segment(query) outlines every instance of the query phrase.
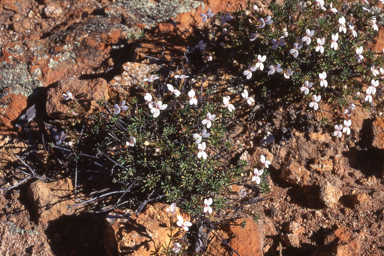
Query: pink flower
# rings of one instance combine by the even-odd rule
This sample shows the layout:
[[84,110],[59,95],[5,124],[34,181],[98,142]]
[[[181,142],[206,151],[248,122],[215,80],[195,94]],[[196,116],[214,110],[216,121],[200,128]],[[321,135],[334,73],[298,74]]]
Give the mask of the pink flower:
[[308,46],[311,42],[311,38],[314,34],[314,30],[312,30],[306,29],[306,34],[302,39],[303,42],[307,42],[306,43]]
[[343,126],[341,124],[339,125],[335,125],[334,130],[335,128],[335,131],[333,135],[333,136],[342,137],[342,131],[341,133]]
[[182,216],[179,216],[178,214],[177,218],[178,220],[176,224],[180,227],[184,229],[186,231],[188,231],[190,226],[192,226],[192,223],[188,221],[184,221]]
[[225,106],[226,107],[227,107],[230,112],[234,111],[235,109],[234,105],[229,103],[230,97],[228,96],[224,97],[223,98],[223,103]]
[[305,95],[308,95],[309,91],[309,90],[313,85],[313,83],[311,82],[305,81],[304,85],[299,89],[301,90],[299,91],[304,92]]
[[212,122],[210,121],[213,121],[216,117],[216,115],[215,114],[211,115],[210,113],[207,113],[206,120],[205,118],[202,122],[202,124],[207,126],[207,128],[210,128],[212,126]]
[[260,178],[264,171],[263,169],[258,170],[256,167],[254,170],[254,174],[252,178],[253,179],[251,180],[256,182],[256,184],[260,184],[261,180],[261,178]]
[[314,108],[314,110],[317,110],[318,108],[318,101],[319,103],[321,99],[321,95],[313,95],[312,97],[313,101],[309,104],[309,107]]

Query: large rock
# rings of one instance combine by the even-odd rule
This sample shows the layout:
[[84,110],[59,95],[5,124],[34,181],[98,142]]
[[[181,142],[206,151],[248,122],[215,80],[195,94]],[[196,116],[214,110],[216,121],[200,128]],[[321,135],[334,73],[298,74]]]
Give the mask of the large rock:
[[[73,117],[74,114],[78,114],[82,112],[92,112],[98,108],[97,102],[95,102],[92,98],[91,92],[96,100],[104,99],[108,102],[109,96],[108,91],[108,87],[107,83],[104,79],[100,78],[92,80],[80,80],[76,78],[71,78],[60,81],[57,87],[51,88],[48,92],[46,106],[47,115],[51,118],[58,118]],[[62,93],[67,93],[67,91],[71,92],[73,96],[76,100],[65,100]],[[80,106],[77,104],[78,102]]]
[[326,242],[325,240],[325,245],[319,246],[316,250],[311,256],[360,256],[360,251],[361,243],[358,234],[348,230],[348,229],[343,227],[337,230],[327,237]]
[[287,182],[296,185],[303,186],[307,184],[307,182],[309,175],[309,171],[305,169],[305,167],[301,165],[297,162],[295,161],[291,161],[284,167],[281,174],[281,178]]
[[[177,208],[173,218],[171,219],[171,214],[166,211],[169,205],[159,203],[151,205],[147,205],[142,212],[138,215],[120,210],[115,210],[107,215],[105,220],[106,226],[106,231],[104,241],[108,254],[112,256],[117,255],[130,255],[145,256],[153,255],[154,252],[158,252],[164,247],[170,244],[170,239],[171,233],[170,228],[171,220],[175,227],[176,216],[181,215],[179,209]],[[189,216],[183,215],[184,220],[188,220]],[[179,229],[175,229],[173,235]],[[184,231],[175,238],[179,237]]]
[[28,191],[28,196],[30,200],[33,204],[40,224],[46,224],[50,221],[58,219],[61,215],[70,215],[74,213],[74,209],[67,206],[74,204],[73,195],[73,187],[72,182],[68,177],[67,179],[61,180],[55,182],[47,183],[40,180],[35,181],[29,186]]
[[372,124],[373,139],[372,146],[376,147],[380,149],[384,149],[384,118],[382,117],[377,117],[373,123]]

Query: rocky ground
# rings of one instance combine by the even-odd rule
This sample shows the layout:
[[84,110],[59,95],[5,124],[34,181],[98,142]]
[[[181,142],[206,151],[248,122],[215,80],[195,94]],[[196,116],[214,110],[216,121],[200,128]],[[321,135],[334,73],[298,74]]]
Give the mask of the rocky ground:
[[[119,255],[127,255],[136,250],[136,255],[145,255],[158,250],[169,239],[164,224],[169,223],[169,217],[164,211],[167,206],[162,204],[148,205],[138,217],[126,210],[116,210],[106,213],[94,213],[91,205],[68,206],[90,198],[78,191],[83,186],[89,186],[90,182],[80,185],[70,170],[57,172],[47,159],[50,154],[43,145],[41,128],[42,120],[47,122],[68,117],[68,110],[59,100],[63,91],[71,90],[84,95],[86,101],[90,90],[97,98],[100,93],[112,100],[127,92],[124,88],[156,71],[179,68],[187,46],[195,46],[201,39],[193,33],[203,26],[199,15],[211,7],[213,12],[236,10],[244,1],[229,0],[199,1],[107,1],[4,0],[0,5],[0,140],[0,242],[0,255]],[[332,121],[338,117],[333,105],[324,105],[323,116],[300,111],[306,107],[299,102],[288,107],[267,99],[261,109],[244,110],[233,129],[234,140],[243,146],[237,155],[253,165],[263,153],[271,162],[269,183],[272,193],[258,196],[253,202],[250,196],[238,201],[245,209],[239,219],[221,226],[217,232],[241,255],[384,255],[384,171],[383,167],[384,131],[384,119],[382,111],[366,111],[358,104],[351,116],[352,134],[344,139],[334,139],[331,130],[320,127],[317,123],[325,117]],[[236,255],[213,234],[203,255]],[[219,72],[216,76],[207,78],[207,83],[223,84],[233,76]],[[382,50],[383,28],[373,48]],[[259,214],[260,218],[257,224],[246,214]],[[249,189],[245,186],[233,186],[234,197],[241,188]],[[145,29],[146,37],[139,41],[135,39]],[[90,104],[89,111],[97,111],[97,105]],[[147,234],[156,234],[157,239],[149,238]],[[240,225],[245,218],[247,225]]]

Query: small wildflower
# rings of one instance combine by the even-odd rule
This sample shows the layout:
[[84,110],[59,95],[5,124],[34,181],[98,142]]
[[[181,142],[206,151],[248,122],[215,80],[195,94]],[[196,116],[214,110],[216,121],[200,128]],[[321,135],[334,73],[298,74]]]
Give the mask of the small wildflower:
[[239,197],[241,197],[241,198],[246,196],[247,192],[246,193],[246,189],[242,188],[244,189],[241,189],[238,193]]
[[171,93],[175,94],[176,97],[179,97],[181,93],[180,92],[179,90],[175,89],[174,88],[171,84],[167,84],[168,89]]
[[332,39],[331,48],[334,48],[332,49],[337,50],[338,46],[338,43],[337,43],[339,36],[337,32],[336,34],[332,34]]
[[209,132],[208,134],[206,129],[203,129],[202,132],[201,136],[199,133],[193,134],[193,138],[195,139],[197,144],[199,144],[201,142],[202,138],[207,138],[211,135],[210,134]]
[[289,53],[295,57],[296,58],[298,57],[299,51],[297,50],[300,50],[303,46],[303,44],[301,43],[294,43],[294,48],[292,49],[290,49]]
[[264,155],[261,155],[260,159],[261,163],[266,167],[264,168],[268,168],[270,164],[270,162],[268,159],[267,161]]
[[201,40],[198,45],[195,46],[195,48],[198,48],[203,51],[203,49],[204,51],[207,44],[205,43]]
[[311,38],[314,34],[314,30],[312,30],[306,29],[306,35],[302,38],[302,42],[304,42],[308,45],[310,45],[311,41]]
[[249,105],[252,105],[255,101],[253,98],[248,96],[248,92],[245,88],[244,90],[245,91],[241,94],[244,99],[246,100]]
[[335,129],[333,136],[342,137],[342,130],[343,126],[341,124],[339,125],[335,125],[334,129]]
[[313,101],[309,104],[309,107],[314,108],[314,110],[317,110],[318,108],[318,101],[319,103],[321,99],[321,95],[313,95],[312,98]]
[[235,109],[234,105],[229,103],[230,97],[228,96],[224,97],[223,98],[223,103],[225,106],[226,107],[227,107],[230,112],[234,111]]
[[128,106],[125,106],[126,101],[125,103],[124,99],[118,106],[118,104],[114,104],[114,110],[115,108],[114,115],[118,115],[121,111],[126,111],[128,108]]
[[345,109],[344,114],[348,114],[346,115],[350,116],[352,112],[355,108],[356,106],[352,103]]
[[272,21],[271,16],[267,16],[265,20],[262,18],[259,19],[259,21],[261,24],[258,28],[260,29],[265,27],[265,25],[269,25],[273,23],[273,19]]
[[189,78],[189,76],[183,75],[175,75],[174,78],[179,79],[186,80],[184,79]]
[[362,56],[363,49],[362,45],[361,47],[359,47],[356,49],[357,61],[360,63],[364,58],[363,54]]
[[290,77],[293,73],[293,71],[289,68],[284,72],[284,76],[286,79],[290,79]]
[[134,146],[136,142],[136,138],[132,136],[131,135],[129,141],[126,142],[126,145],[129,147],[134,147]]
[[351,120],[344,120],[344,124],[343,133],[347,133],[345,134],[349,135],[351,131],[350,127],[351,125]]
[[300,91],[304,93],[306,95],[308,95],[309,91],[309,90],[313,85],[313,83],[311,82],[305,81],[304,85],[300,88]]
[[199,144],[198,145],[198,150],[199,150],[198,154],[198,158],[204,157],[203,158],[203,159],[207,159],[207,155],[205,151],[204,151],[206,148],[206,143],[204,142]]
[[339,11],[337,9],[332,7],[332,2],[330,5],[330,11],[334,13],[335,14]]
[[264,55],[265,56],[258,55],[258,61],[255,66],[256,70],[258,69],[263,70],[264,68],[264,64],[262,63],[266,60],[266,56]]
[[210,8],[207,12],[207,14],[203,13],[200,15],[203,19],[202,21],[205,22],[208,20],[206,19],[213,17],[215,14],[211,12],[211,10]]
[[371,67],[371,71],[374,76],[377,77],[375,76],[379,75],[379,71],[375,69],[375,67],[373,64]]
[[69,91],[67,91],[67,92],[63,94],[64,99],[67,100],[73,100],[73,96],[71,92]]
[[252,77],[252,72],[256,71],[256,67],[251,65],[252,64],[249,64],[248,69],[243,72],[243,76],[244,74],[248,80]]
[[355,29],[354,31],[354,27],[352,23],[349,24],[349,29],[350,29],[354,37],[357,37],[357,33]]
[[176,223],[178,226],[182,228],[186,231],[188,231],[190,226],[192,226],[192,223],[188,221],[184,221],[182,216],[177,215],[179,216],[177,216],[178,221]]
[[376,87],[378,87],[379,83],[379,81],[377,80],[372,79],[371,82],[371,86],[368,87],[366,91],[367,94],[374,95],[376,92]]
[[261,178],[260,178],[264,171],[263,169],[258,170],[256,167],[254,170],[254,174],[252,178],[253,179],[251,180],[256,182],[256,184],[260,184],[261,180]]
[[198,102],[196,96],[195,98],[195,93],[193,89],[191,89],[188,93],[188,95],[190,99],[190,105],[196,105],[196,107]]
[[205,199],[204,202],[204,212],[209,212],[207,213],[212,214],[212,208],[209,206],[212,205],[213,201],[212,198],[208,198],[210,199]]
[[340,34],[341,32],[346,33],[346,26],[345,22],[346,22],[344,17],[340,17],[338,20],[339,24],[339,30]]
[[270,67],[269,65],[269,69],[268,74],[271,75],[275,73],[275,72],[280,73],[284,72],[283,71],[283,69],[282,69],[280,64],[276,64],[275,66],[271,65]]
[[151,103],[152,102],[152,98],[151,94],[147,93],[146,94],[144,97],[144,99],[148,102],[146,103]]
[[66,134],[65,136],[64,131],[61,131],[60,134],[55,136],[56,144],[56,145],[60,145],[62,142],[63,141],[66,139]]
[[167,108],[167,104],[162,104],[162,101],[159,101],[155,104],[153,104],[153,108],[150,109],[152,110],[150,110],[153,115],[154,118],[158,117],[160,114],[160,110],[165,110]]
[[277,49],[280,46],[285,46],[286,44],[286,42],[284,42],[284,37],[279,38],[278,40],[272,39],[271,42],[273,45],[271,48],[273,49]]
[[253,5],[253,9],[258,12],[263,12],[263,8],[259,8],[257,5]]
[[182,248],[180,244],[181,243],[174,243],[172,247],[172,251],[175,253],[178,253],[181,249]]
[[325,38],[317,38],[317,47],[315,49],[316,52],[324,53],[324,49],[323,45],[325,44]]
[[226,15],[222,16],[221,17],[221,24],[223,25],[228,21],[233,19],[233,18],[229,12],[227,12]]
[[209,113],[208,112],[206,117],[202,122],[202,124],[207,126],[207,128],[210,128],[212,126],[212,122],[210,121],[213,121],[216,117],[216,115],[214,114],[212,115]]
[[149,78],[145,78],[144,81],[150,82],[154,82],[155,80],[159,79],[159,77],[154,75],[151,75]]
[[255,41],[258,37],[259,36],[257,32],[253,33],[251,33],[250,37],[251,35],[250,41]]
[[323,87],[327,87],[328,85],[328,84],[327,80],[325,80],[327,76],[326,72],[324,70],[323,72],[319,74],[320,82],[320,86]]
[[327,10],[326,9],[324,6],[324,0],[316,0],[317,6],[323,10]]
[[378,27],[376,23],[376,19],[374,16],[371,21],[373,30],[378,31]]
[[177,209],[176,204],[177,203],[172,203],[166,210],[166,212],[168,212],[172,214],[173,216],[176,212],[176,207]]

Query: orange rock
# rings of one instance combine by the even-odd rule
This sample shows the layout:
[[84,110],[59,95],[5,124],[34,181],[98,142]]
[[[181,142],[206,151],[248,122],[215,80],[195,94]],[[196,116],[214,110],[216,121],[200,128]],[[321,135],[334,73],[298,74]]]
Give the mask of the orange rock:
[[292,161],[284,167],[281,176],[282,179],[289,183],[297,185],[302,186],[306,184],[309,176],[309,171],[306,170],[304,166],[300,165],[297,161]]
[[384,149],[384,118],[382,117],[377,117],[373,123],[372,126],[373,136],[373,141],[372,146],[376,147],[380,149]]

